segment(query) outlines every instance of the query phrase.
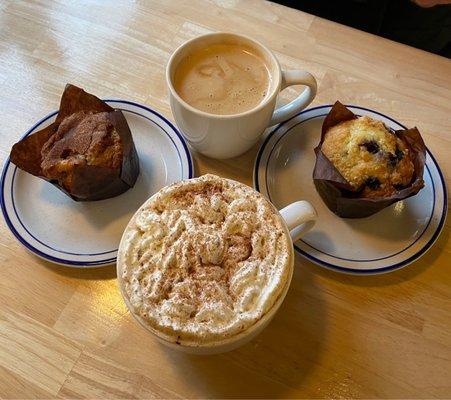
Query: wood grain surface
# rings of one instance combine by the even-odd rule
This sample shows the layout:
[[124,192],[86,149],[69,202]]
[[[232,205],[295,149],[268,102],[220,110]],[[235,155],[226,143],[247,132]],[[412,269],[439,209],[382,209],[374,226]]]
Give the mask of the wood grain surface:
[[[114,267],[91,270],[75,270],[44,263],[28,253],[14,238],[2,220],[0,227],[0,398],[170,398],[185,397],[420,398],[451,398],[451,250],[449,221],[435,246],[421,259],[405,269],[382,276],[347,276],[322,269],[297,256],[294,278],[286,300],[272,323],[256,340],[233,352],[207,357],[182,355],[163,348],[132,320],[123,303],[116,284]],[[19,136],[44,115],[57,108],[64,85],[69,81],[101,97],[129,99],[149,105],[172,120],[164,78],[165,65],[173,49],[186,40],[206,32],[224,30],[250,35],[273,49],[283,67],[304,68],[315,75],[320,85],[314,106],[337,100],[375,109],[410,126],[418,125],[430,150],[436,156],[450,188],[451,166],[451,64],[449,60],[278,5],[257,0],[177,1],[0,1],[0,153],[2,163]],[[197,174],[212,172],[250,184],[256,147],[235,160],[217,161],[195,155]],[[283,92],[282,101],[292,98],[297,93],[294,87]]]

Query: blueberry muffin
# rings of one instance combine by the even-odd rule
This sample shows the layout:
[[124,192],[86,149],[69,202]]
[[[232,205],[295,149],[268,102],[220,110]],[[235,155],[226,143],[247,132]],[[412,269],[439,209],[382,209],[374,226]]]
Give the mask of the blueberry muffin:
[[323,153],[350,185],[361,197],[374,198],[387,197],[408,186],[413,179],[414,171],[413,156],[404,142],[392,132],[381,122],[365,116],[342,122],[328,129],[321,147]]

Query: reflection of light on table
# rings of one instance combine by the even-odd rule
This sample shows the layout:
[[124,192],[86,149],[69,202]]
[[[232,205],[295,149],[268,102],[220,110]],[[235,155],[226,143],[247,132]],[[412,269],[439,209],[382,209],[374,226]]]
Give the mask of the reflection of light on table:
[[405,202],[401,200],[396,203],[395,204],[394,208],[394,212],[396,215],[400,215],[403,211],[405,207]]
[[91,289],[89,295],[89,307],[99,315],[112,320],[118,321],[127,313],[127,309],[121,297],[120,292],[116,286],[117,285],[115,280],[109,280]]

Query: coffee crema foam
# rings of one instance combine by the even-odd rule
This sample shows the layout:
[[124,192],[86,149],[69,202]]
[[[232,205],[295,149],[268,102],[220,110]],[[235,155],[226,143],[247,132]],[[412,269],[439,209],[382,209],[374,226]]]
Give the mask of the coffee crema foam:
[[177,67],[174,78],[174,85],[175,89],[182,99],[195,108],[209,113],[223,115],[237,114],[252,109],[262,102],[267,94],[270,82],[270,75],[265,63],[260,55],[251,49],[241,45],[223,44],[216,44],[193,52],[184,58]]
[[179,343],[206,344],[233,336],[251,327],[268,312],[280,296],[287,284],[291,269],[291,243],[280,216],[263,196],[248,186],[212,175],[205,175],[199,178],[180,182],[164,188],[149,200],[133,217],[123,236],[118,256],[121,288],[131,307],[132,312],[150,328],[168,339]]

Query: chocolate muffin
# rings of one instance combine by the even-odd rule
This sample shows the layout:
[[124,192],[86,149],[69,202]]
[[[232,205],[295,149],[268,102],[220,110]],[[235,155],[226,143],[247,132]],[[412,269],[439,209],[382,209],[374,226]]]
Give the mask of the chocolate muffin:
[[121,141],[108,112],[92,113],[78,112],[64,119],[59,126],[57,131],[44,145],[41,151],[42,160],[41,165],[43,175],[49,179],[58,181],[60,185],[70,192],[73,182],[75,167],[89,165],[115,169],[120,168],[123,154]]
[[62,96],[58,114],[54,122],[45,128],[24,138],[13,146],[11,153],[11,162],[23,170],[48,181],[76,201],[92,201],[110,198],[119,195],[134,186],[139,173],[139,163],[131,132],[122,111],[114,109],[98,98],[73,85],[67,85]]
[[361,196],[369,198],[387,197],[406,187],[411,183],[414,172],[414,166],[410,150],[405,143],[382,123],[367,116],[357,118],[342,122],[332,127],[327,130],[321,148],[322,152],[332,163],[338,171],[346,180],[354,191],[360,192]]

